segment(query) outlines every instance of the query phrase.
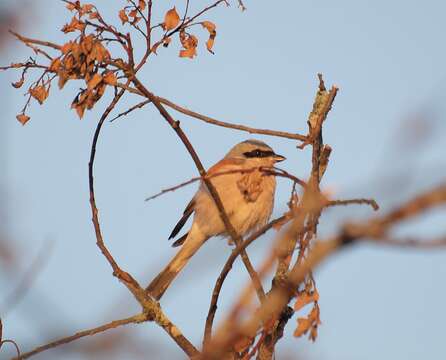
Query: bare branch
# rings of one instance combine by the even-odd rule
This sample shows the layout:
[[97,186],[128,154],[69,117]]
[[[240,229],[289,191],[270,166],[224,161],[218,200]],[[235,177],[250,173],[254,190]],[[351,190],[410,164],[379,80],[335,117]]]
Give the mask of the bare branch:
[[259,129],[237,124],[233,124],[221,121],[198,113],[187,109],[176,104],[167,99],[158,96],[159,101],[165,105],[179,112],[189,116],[217,126],[224,127],[247,132],[253,134],[258,134],[281,137],[291,139],[302,141],[307,141],[307,137],[303,135],[290,133],[281,131],[270,130],[266,129]]
[[379,206],[375,200],[371,199],[360,198],[358,199],[338,200],[334,200],[330,201],[326,204],[327,207],[336,206],[340,206],[340,205],[344,206],[352,204],[366,204],[371,206],[375,211],[379,210]]
[[123,116],[125,116],[137,109],[139,109],[150,103],[150,100],[146,100],[144,101],[139,103],[133,106],[124,112],[121,113],[117,115],[117,116],[110,120],[110,122],[112,122]]
[[61,50],[63,48],[59,45],[51,42],[34,39],[23,36],[11,30],[8,31],[17,38],[17,39],[26,44],[34,44],[49,47],[57,50]]
[[13,359],[18,360],[26,359],[42,352],[74,341],[87,336],[91,336],[112,329],[125,325],[132,324],[138,324],[149,320],[146,314],[142,313],[134,316],[118,320],[115,320],[100,326],[90,329],[81,331],[74,334],[70,336],[62,338],[36,348],[31,351],[24,353],[20,356]]

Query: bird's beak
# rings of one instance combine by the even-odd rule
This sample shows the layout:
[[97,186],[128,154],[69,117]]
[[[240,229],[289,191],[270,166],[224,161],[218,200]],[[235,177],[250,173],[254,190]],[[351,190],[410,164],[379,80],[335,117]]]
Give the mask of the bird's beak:
[[285,157],[281,155],[275,154],[273,157],[275,162],[280,162],[286,160],[286,158]]

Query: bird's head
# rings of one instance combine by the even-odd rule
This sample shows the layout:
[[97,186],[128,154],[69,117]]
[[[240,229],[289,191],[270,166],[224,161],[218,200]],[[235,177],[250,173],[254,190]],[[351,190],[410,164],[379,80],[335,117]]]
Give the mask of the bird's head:
[[234,146],[227,154],[225,158],[237,159],[241,159],[245,160],[245,163],[251,166],[272,166],[276,163],[282,161],[286,159],[284,156],[276,154],[270,146],[263,142],[258,140],[251,139],[242,142]]

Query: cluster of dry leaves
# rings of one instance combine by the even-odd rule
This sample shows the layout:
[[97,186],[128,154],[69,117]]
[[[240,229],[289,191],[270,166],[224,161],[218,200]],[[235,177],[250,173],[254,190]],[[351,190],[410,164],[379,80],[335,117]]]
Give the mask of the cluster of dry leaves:
[[[58,78],[58,85],[61,90],[69,80],[84,80],[85,85],[77,94],[71,106],[81,119],[86,111],[92,109],[104,94],[107,85],[116,87],[118,77],[125,77],[126,68],[130,65],[125,63],[118,57],[113,57],[107,49],[108,43],[112,41],[119,42],[126,50],[130,52],[128,41],[129,36],[120,32],[113,26],[106,23],[95,5],[91,4],[83,4],[79,1],[71,1],[63,0],[66,4],[66,8],[74,14],[70,22],[64,25],[61,30],[65,34],[75,33],[76,37],[60,46],[52,43],[40,42],[36,44],[54,49],[60,52],[55,56],[51,56],[44,50],[28,39],[15,34],[22,42],[33,49],[36,55],[43,55],[45,60],[49,60],[49,64],[38,64],[34,58],[24,63],[16,63],[1,69],[12,68],[23,69],[20,80],[11,84],[16,88],[22,87],[25,82],[25,77],[28,70],[32,68],[42,69],[43,73],[37,80],[30,85],[27,92],[28,98],[25,105],[16,118],[24,126],[30,119],[26,112],[32,98],[42,105],[49,95],[53,79]],[[194,22],[195,17],[189,18],[185,16],[181,19],[175,7],[167,11],[164,16],[164,21],[143,31],[138,25],[142,18],[149,22],[144,13],[148,5],[147,0],[139,0],[137,4],[131,0],[127,0],[129,4],[119,11],[118,16],[123,26],[127,24],[135,28],[146,37],[151,36],[151,32],[156,29],[162,29],[161,38],[151,46],[150,53],[157,54],[157,50],[160,45],[168,47],[172,40],[173,35],[177,34],[182,48],[179,53],[180,57],[193,59],[197,54],[198,37],[190,33],[189,29],[195,25],[201,25],[209,34],[206,46],[209,52],[213,53],[213,47],[216,34],[216,25],[209,21]]]
[[[186,27],[182,27],[179,31],[179,39],[183,49],[179,53],[180,57],[194,58],[197,54],[197,48],[199,41],[195,35],[189,33],[186,29],[193,25],[199,24],[209,32],[209,37],[206,42],[206,46],[209,52],[214,53],[212,49],[216,35],[216,28],[215,24],[209,21],[204,21],[190,24]],[[161,41],[157,42],[151,49],[155,54],[158,48],[162,43],[165,48],[171,43],[171,38],[168,32],[176,30],[182,21],[175,7],[166,12],[163,23],[161,25],[165,33]]]

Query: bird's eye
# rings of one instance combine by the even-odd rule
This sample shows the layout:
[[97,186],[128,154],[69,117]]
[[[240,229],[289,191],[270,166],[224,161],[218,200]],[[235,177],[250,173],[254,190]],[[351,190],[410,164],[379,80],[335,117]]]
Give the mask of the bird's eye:
[[268,151],[257,149],[251,151],[243,153],[244,156],[248,158],[263,158],[268,157],[273,155],[275,154],[271,151]]

